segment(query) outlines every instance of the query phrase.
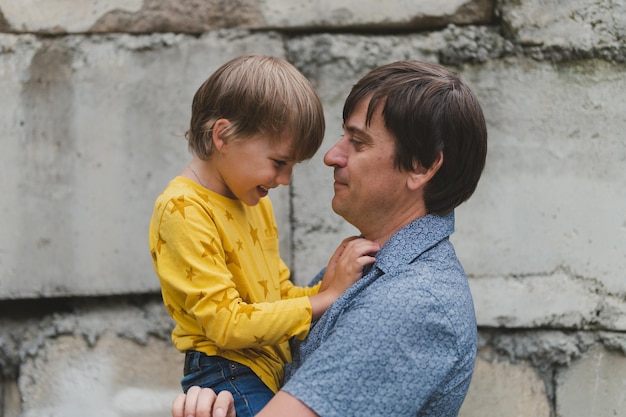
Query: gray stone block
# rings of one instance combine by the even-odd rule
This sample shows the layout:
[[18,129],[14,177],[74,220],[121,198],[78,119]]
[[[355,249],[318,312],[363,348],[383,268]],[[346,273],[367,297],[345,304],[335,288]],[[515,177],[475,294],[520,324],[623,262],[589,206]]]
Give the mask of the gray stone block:
[[[190,158],[183,135],[188,125],[192,97],[199,85],[220,65],[235,56],[248,52],[284,55],[282,40],[274,34],[255,34],[236,32],[214,32],[198,38],[172,34],[132,37],[127,35],[41,39],[30,36],[0,35],[0,73],[8,75],[0,79],[0,124],[3,134],[3,150],[0,154],[0,186],[2,190],[0,228],[0,298],[28,298],[75,295],[98,295],[158,291],[159,285],[153,270],[147,242],[148,226],[154,200],[170,179],[180,173]],[[282,230],[289,230],[283,216]]]
[[35,7],[31,2],[0,0],[0,16],[4,17],[0,27],[13,32],[60,33],[111,32],[138,33],[171,32],[186,33],[201,33],[214,30],[235,28],[254,29],[361,29],[365,27],[379,29],[421,29],[445,26],[449,23],[466,24],[489,23],[493,14],[493,0],[448,0],[435,2],[427,0],[412,1],[396,0],[382,2],[377,0],[324,0],[315,2],[300,0],[242,0],[230,1],[164,0],[128,1],[114,0],[73,3],[39,1]]
[[514,363],[492,359],[488,359],[478,355],[475,370],[466,399],[460,410],[459,417],[550,417],[550,405],[546,392],[544,382],[530,363],[526,361],[521,361]]
[[608,351],[599,346],[595,346],[582,357],[575,361],[567,368],[559,371],[557,375],[556,404],[557,417],[569,417],[607,416],[626,417],[626,357],[623,353],[615,351]]

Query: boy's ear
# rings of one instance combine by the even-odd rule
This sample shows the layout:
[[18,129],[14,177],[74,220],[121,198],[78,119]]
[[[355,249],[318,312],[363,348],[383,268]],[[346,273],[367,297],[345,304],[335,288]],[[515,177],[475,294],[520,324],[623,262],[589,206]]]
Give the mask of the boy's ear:
[[230,127],[230,122],[226,119],[218,119],[214,124],[212,130],[212,138],[213,144],[216,150],[222,152],[226,151],[228,143],[226,138],[227,134],[226,133]]
[[432,178],[440,168],[443,162],[443,152],[441,151],[434,162],[429,168],[425,168],[420,165],[416,160],[414,163],[413,170],[409,172],[407,182],[408,187],[412,190],[416,190],[424,187]]

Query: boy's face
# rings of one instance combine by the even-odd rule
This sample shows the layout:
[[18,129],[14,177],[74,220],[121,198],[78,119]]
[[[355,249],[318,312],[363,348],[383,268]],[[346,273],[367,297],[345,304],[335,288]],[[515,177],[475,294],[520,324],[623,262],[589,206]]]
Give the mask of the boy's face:
[[218,179],[224,188],[223,195],[240,200],[250,206],[256,205],[260,199],[268,194],[269,189],[275,188],[279,185],[286,185],[290,183],[293,167],[296,163],[291,156],[293,139],[271,140],[265,134],[258,134],[250,138],[230,141],[224,145],[220,153],[215,155],[213,159],[218,172]]

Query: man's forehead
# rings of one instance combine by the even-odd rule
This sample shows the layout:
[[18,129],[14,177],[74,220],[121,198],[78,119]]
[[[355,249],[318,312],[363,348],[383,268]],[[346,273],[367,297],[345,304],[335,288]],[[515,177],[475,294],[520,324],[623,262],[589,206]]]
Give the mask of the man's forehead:
[[379,105],[374,110],[370,121],[367,120],[367,105],[370,100],[365,100],[360,103],[364,107],[357,106],[353,112],[348,116],[343,125],[343,129],[346,131],[356,135],[374,140],[377,138],[384,139],[392,134],[387,128],[382,115],[382,110]]
[[368,129],[367,126],[363,126],[348,122],[343,124],[343,129],[348,132],[352,134],[355,134],[359,136],[368,138],[371,136],[367,129]]

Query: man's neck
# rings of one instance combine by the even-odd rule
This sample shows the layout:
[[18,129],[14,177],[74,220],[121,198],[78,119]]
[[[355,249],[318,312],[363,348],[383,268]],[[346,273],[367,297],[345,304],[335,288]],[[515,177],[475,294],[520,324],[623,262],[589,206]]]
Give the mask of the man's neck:
[[359,228],[364,238],[371,240],[377,243],[382,247],[393,235],[410,223],[417,219],[426,215],[427,213],[425,207],[415,207],[414,205],[413,209],[387,216],[385,219],[379,219],[375,222],[372,222],[372,225],[381,225],[381,228],[375,228],[369,227]]

